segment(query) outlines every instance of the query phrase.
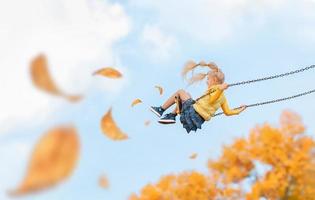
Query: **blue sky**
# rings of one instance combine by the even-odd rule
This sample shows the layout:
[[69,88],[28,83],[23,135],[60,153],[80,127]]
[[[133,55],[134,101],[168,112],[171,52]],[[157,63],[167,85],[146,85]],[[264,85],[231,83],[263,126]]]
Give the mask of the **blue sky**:
[[[206,171],[206,163],[209,158],[214,158],[219,155],[223,144],[229,144],[237,137],[246,136],[255,125],[267,122],[277,125],[279,116],[283,110],[288,109],[298,112],[307,126],[307,133],[311,135],[315,133],[314,118],[315,108],[313,95],[282,103],[249,109],[241,115],[234,117],[217,117],[204,124],[203,129],[195,133],[188,135],[179,123],[167,126],[156,123],[157,118],[147,110],[149,105],[159,105],[176,90],[182,88],[187,89],[195,98],[202,94],[206,87],[204,83],[187,88],[180,76],[181,67],[188,59],[214,61],[225,71],[227,83],[281,73],[314,64],[315,42],[315,1],[309,0],[298,1],[270,0],[255,1],[245,0],[228,1],[200,0],[192,2],[170,0],[153,1],[137,0],[111,1],[49,1],[33,0],[22,6],[24,10],[12,12],[3,12],[15,7],[13,2],[0,1],[2,6],[0,41],[4,44],[0,51],[4,55],[0,63],[2,99],[0,122],[0,190],[0,199],[9,199],[5,192],[14,187],[22,180],[32,148],[42,134],[51,127],[62,124],[73,124],[78,128],[81,141],[81,151],[79,163],[73,174],[68,180],[54,188],[38,194],[26,197],[24,199],[109,199],[116,200],[125,199],[133,192],[137,192],[147,183],[157,181],[162,175],[190,170]],[[225,92],[231,107],[292,95],[314,88],[315,72],[311,71],[291,77],[232,88]],[[67,90],[84,93],[85,98],[80,104],[70,104],[61,99],[42,94],[31,86],[27,72],[27,61],[40,52],[46,53],[51,62],[53,74],[59,84]],[[101,133],[99,126],[100,119],[111,106],[114,118],[124,132],[128,133],[130,140],[115,143],[107,138]],[[90,73],[104,65],[115,65],[124,73],[124,80],[110,81],[99,78],[91,80]],[[110,181],[110,187],[107,191],[98,187],[97,182],[100,174],[106,174]],[[144,103],[131,108],[130,103],[136,98],[142,99]],[[165,91],[160,97],[154,85],[161,85]],[[195,160],[187,159],[194,151],[200,156]],[[33,4],[41,11],[38,15],[32,14]],[[144,126],[145,120],[151,120],[150,126]],[[9,40],[3,39],[9,36]],[[24,35],[19,34],[22,30]],[[7,21],[2,21],[6,17]]]

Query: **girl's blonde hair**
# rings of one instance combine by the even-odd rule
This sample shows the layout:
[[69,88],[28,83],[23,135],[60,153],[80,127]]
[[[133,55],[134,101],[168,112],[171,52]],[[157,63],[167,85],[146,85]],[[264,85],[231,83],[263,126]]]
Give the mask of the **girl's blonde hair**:
[[[220,84],[224,82],[225,76],[224,74],[218,66],[213,62],[205,63],[207,62],[202,61],[198,63],[193,62],[195,61],[189,60],[185,65],[182,71],[182,77],[186,79],[187,80],[189,85],[199,82],[206,78],[206,76],[210,75],[211,76],[216,77]],[[211,68],[209,69],[211,70],[206,73],[199,73],[194,75],[194,69],[199,66]],[[192,77],[189,79],[186,78],[188,72],[192,71]]]

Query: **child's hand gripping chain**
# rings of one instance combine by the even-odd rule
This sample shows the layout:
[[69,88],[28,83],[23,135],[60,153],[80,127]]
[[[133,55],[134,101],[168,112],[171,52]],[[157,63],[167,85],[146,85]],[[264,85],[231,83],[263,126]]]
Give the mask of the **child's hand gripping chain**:
[[225,97],[224,92],[230,86],[224,82],[224,73],[220,70],[216,64],[212,62],[206,63],[203,61],[197,64],[190,60],[185,66],[183,70],[182,75],[185,77],[188,72],[194,70],[197,66],[207,67],[211,69],[206,73],[199,73],[191,77],[188,81],[189,85],[207,78],[207,84],[208,88],[205,94],[195,100],[192,99],[190,94],[184,90],[179,90],[172,95],[162,106],[156,107],[150,107],[151,111],[155,113],[159,117],[163,116],[164,111],[176,103],[176,109],[172,112],[167,114],[158,121],[163,124],[168,124],[175,123],[177,114],[180,114],[180,120],[184,127],[188,133],[192,130],[196,131],[198,128],[201,129],[201,125],[206,121],[209,121],[216,111],[220,108],[223,110],[224,114],[228,116],[232,115],[236,115],[245,110],[246,106],[244,105],[236,109],[230,109],[227,101]]

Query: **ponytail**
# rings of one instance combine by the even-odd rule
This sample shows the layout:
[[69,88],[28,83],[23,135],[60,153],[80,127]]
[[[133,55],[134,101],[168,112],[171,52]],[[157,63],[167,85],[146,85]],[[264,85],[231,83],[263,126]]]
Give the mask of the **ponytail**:
[[[181,74],[183,78],[184,78],[188,81],[188,85],[191,85],[197,82],[199,82],[206,78],[207,75],[211,74],[216,77],[219,81],[219,82],[223,83],[224,81],[224,74],[214,62],[211,62],[207,63],[203,61],[196,63],[193,61],[191,60],[187,62],[184,67]],[[193,73],[195,68],[199,66],[204,67],[207,67],[211,69],[212,70],[207,73],[199,73],[195,75]],[[186,78],[188,72],[192,71],[192,77],[189,79]]]

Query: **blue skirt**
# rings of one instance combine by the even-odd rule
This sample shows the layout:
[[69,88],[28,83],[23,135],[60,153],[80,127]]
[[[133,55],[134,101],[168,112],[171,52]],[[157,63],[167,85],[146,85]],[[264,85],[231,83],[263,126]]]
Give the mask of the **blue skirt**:
[[197,113],[193,107],[193,104],[196,102],[191,98],[183,102],[182,107],[180,118],[180,121],[186,130],[188,134],[191,130],[196,131],[197,129],[201,129],[201,125],[203,124],[205,120]]

